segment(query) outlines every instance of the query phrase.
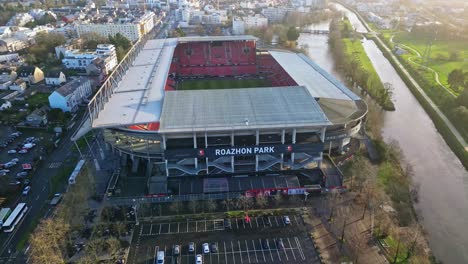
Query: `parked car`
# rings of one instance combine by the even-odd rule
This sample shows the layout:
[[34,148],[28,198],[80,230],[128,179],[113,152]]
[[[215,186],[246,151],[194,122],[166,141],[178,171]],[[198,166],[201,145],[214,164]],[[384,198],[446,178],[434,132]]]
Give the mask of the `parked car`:
[[8,153],[9,154],[15,154],[18,152],[16,150],[12,149],[13,150],[9,150]]
[[211,253],[217,253],[218,249],[217,245],[214,243],[212,243],[211,246]]
[[190,242],[188,245],[188,252],[191,253],[195,252],[195,246],[194,242]]
[[20,171],[22,172],[18,172],[16,175],[16,177],[25,177],[29,174],[28,173],[27,171]]
[[282,238],[278,239],[276,242],[278,250],[279,249],[284,249],[284,244]]
[[202,247],[203,249],[203,253],[206,254],[210,253],[209,244],[207,243],[203,243]]
[[13,136],[18,137],[19,136],[23,133],[19,131],[15,131],[17,132],[14,132],[10,135]]
[[22,149],[17,152],[20,154],[24,154],[28,153],[28,149]]
[[201,254],[197,254],[195,257],[195,263],[198,264],[203,264],[203,259]]
[[164,264],[165,252],[163,251],[158,251],[157,254],[157,262],[155,263],[160,264]]
[[28,179],[24,179],[23,181],[23,185],[28,186],[30,184],[30,180]]
[[224,221],[224,227],[227,229],[231,229],[232,228],[231,223],[229,219],[225,218]]
[[23,196],[27,196],[29,194],[31,187],[32,186],[27,186],[23,189],[22,194]]
[[14,181],[9,183],[11,185],[19,185],[22,183],[19,181]]
[[180,253],[180,246],[178,245],[174,245],[173,248],[173,256],[178,256]]
[[16,165],[16,163],[12,162],[8,162],[4,164],[4,168],[10,168]]
[[290,225],[291,222],[289,216],[283,216],[283,220],[285,224],[286,225]]
[[9,162],[18,163],[19,161],[19,159],[18,158],[14,158]]
[[10,170],[6,169],[2,169],[1,171],[0,169],[0,173],[5,173],[5,174],[10,172]]
[[267,239],[262,239],[261,242],[263,250],[264,249],[269,249],[269,245]]

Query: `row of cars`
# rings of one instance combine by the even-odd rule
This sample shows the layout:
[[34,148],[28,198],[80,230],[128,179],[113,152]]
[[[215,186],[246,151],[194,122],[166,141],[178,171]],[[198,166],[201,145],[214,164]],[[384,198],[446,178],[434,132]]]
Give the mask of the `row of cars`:
[[21,132],[17,131],[12,133],[8,136],[8,138],[4,140],[4,141],[0,143],[0,148],[5,148],[10,144],[18,137],[22,134]]
[[[218,253],[218,247],[216,243],[211,243],[211,245],[206,242],[202,244],[202,250],[203,254],[215,253],[214,254]],[[157,254],[156,264],[164,264],[165,252],[163,251],[158,251]],[[172,248],[172,253],[174,257],[178,257],[181,253],[181,245],[174,245]],[[190,253],[195,253],[195,242],[189,242],[187,246],[187,251]],[[195,264],[203,264],[203,256],[200,254],[195,254]],[[270,247],[267,239],[261,239],[262,249],[269,249]],[[276,242],[277,249],[284,249],[284,243],[281,237]],[[229,230],[232,229],[231,221],[228,219],[224,219],[224,227]],[[271,222],[268,216],[264,215],[262,218],[265,225],[270,226]],[[289,216],[283,216],[282,219],[285,225],[290,225],[291,223]],[[246,221],[250,221],[250,218],[246,217]]]
[[23,143],[21,143],[17,144],[16,148],[15,148],[8,150],[8,154],[25,154],[29,152],[30,150],[36,146],[36,142],[39,140],[34,137],[29,137],[25,139]]

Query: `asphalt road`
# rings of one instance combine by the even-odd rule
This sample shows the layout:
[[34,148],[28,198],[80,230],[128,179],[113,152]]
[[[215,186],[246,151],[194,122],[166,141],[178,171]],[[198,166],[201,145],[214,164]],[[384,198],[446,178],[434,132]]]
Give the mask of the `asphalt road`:
[[[76,152],[72,152],[71,149],[74,148],[74,144],[70,140],[71,132],[68,132],[62,140],[58,148],[54,150],[51,154],[44,157],[44,160],[41,165],[36,171],[31,179],[31,190],[28,196],[19,198],[21,202],[26,202],[29,208],[28,212],[22,223],[11,233],[0,233],[0,240],[1,245],[0,250],[0,263],[5,263],[11,257],[16,257],[16,246],[20,240],[28,231],[30,223],[35,219],[43,217],[44,212],[50,209],[50,207],[47,202],[49,198],[49,184],[50,178],[58,173],[65,161],[73,155],[80,155]],[[60,192],[64,191],[66,187],[66,181],[60,187]],[[58,167],[51,166],[53,163],[62,165]],[[71,131],[74,131],[74,127]]]

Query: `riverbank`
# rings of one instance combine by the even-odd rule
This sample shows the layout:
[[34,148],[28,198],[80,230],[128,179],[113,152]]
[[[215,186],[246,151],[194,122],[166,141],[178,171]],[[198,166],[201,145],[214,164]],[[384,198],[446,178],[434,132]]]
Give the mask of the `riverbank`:
[[[466,169],[468,169],[468,145],[464,138],[446,116],[424,91],[403,66],[396,56],[392,53],[389,47],[382,41],[378,35],[370,33],[367,36],[374,41],[384,55],[392,65],[410,90],[427,113],[431,118],[438,131]],[[369,32],[373,32],[372,31],[365,21],[360,15],[352,9],[341,3],[340,3],[354,12],[360,21]]]
[[361,42],[362,35],[354,31],[352,25],[346,17],[344,20],[333,19],[330,25],[329,45],[331,49],[334,59],[339,69],[345,76],[349,78],[361,88],[364,92],[368,94],[385,110],[390,111],[394,111],[395,107],[392,101],[390,87],[386,87],[382,82],[377,74],[362,45]]

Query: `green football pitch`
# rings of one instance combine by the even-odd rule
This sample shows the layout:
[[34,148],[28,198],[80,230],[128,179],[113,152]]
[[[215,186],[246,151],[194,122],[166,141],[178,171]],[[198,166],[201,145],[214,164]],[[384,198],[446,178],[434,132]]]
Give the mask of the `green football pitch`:
[[183,80],[178,83],[178,90],[189,90],[212,89],[220,89],[241,88],[266,87],[270,86],[268,81],[264,79],[220,79],[218,80]]

